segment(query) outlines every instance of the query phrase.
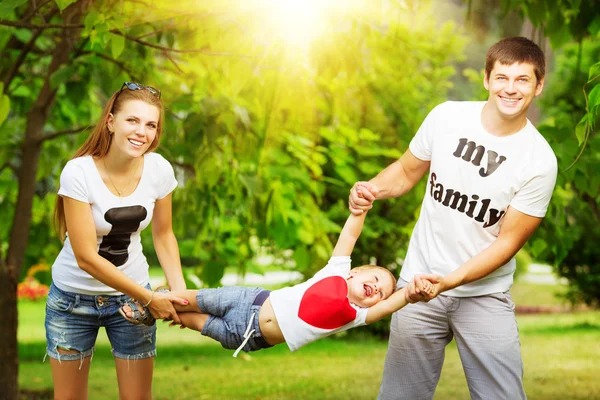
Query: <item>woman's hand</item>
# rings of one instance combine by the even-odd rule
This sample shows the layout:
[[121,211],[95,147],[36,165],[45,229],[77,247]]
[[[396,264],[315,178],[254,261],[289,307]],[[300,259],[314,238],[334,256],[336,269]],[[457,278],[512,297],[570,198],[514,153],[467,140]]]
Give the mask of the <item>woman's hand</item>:
[[175,309],[174,304],[185,305],[189,304],[187,300],[176,296],[168,292],[154,292],[152,300],[148,306],[149,309],[154,318],[168,321],[172,321],[176,324],[181,324],[181,321]]

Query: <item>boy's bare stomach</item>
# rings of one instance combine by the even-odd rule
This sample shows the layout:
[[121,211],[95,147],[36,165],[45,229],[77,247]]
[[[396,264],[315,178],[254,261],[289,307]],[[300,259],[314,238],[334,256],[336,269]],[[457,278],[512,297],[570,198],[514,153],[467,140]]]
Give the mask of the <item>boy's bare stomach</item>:
[[262,306],[259,313],[259,324],[262,335],[268,344],[273,345],[279,344],[285,342],[283,335],[279,326],[269,297],[265,301]]

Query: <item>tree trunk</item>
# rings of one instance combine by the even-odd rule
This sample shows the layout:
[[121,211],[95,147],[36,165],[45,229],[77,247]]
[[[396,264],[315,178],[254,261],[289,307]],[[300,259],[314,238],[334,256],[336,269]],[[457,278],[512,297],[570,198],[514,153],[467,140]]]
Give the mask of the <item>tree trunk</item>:
[[[69,61],[69,57],[79,36],[79,30],[64,29],[54,50],[52,61],[47,71],[45,81],[38,98],[27,115],[26,131],[22,147],[21,167],[18,174],[19,188],[10,236],[6,262],[0,264],[0,334],[0,388],[2,388],[2,398],[8,400],[18,400],[18,355],[17,332],[18,319],[16,289],[27,246],[32,213],[32,207],[36,184],[36,178],[42,144],[44,126],[55,100],[56,89],[50,86],[50,76]],[[89,1],[80,0],[63,10],[64,23],[78,23]]]
[[[547,70],[551,63],[552,53],[549,41],[544,35],[543,30],[535,27],[528,18],[526,18],[521,28],[521,36],[528,38],[537,44],[545,52]],[[534,126],[538,124],[541,118],[541,111],[536,101],[534,101],[528,109],[527,116]],[[546,69],[546,76],[548,72]]]

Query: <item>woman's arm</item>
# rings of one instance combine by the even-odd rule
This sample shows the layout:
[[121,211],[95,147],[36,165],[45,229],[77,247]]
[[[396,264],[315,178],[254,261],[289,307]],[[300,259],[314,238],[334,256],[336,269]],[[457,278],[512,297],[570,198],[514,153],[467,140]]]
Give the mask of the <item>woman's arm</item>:
[[83,202],[67,197],[63,197],[67,230],[74,254],[79,267],[104,284],[137,300],[144,305],[152,299],[149,308],[155,318],[167,318],[179,323],[179,319],[171,301],[175,301],[180,304],[184,304],[184,300],[165,293],[153,293],[149,290],[139,285],[123,273],[110,262],[98,254],[97,247],[97,239],[95,225],[89,203]]
[[154,246],[161,266],[165,274],[169,288],[172,290],[186,290],[186,285],[183,276],[178,246],[177,241],[172,228],[172,193],[161,199],[156,201],[152,221],[152,234]]

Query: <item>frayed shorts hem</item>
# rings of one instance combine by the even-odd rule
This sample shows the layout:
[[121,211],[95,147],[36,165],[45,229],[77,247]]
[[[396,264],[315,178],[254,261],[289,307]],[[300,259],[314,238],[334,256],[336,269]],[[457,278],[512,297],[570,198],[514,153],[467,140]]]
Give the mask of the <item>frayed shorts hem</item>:
[[47,349],[46,354],[51,358],[61,361],[79,361],[87,357],[92,356],[94,352],[94,348],[89,349],[85,351],[79,351],[75,353],[59,353],[57,348],[53,349]]
[[141,353],[137,354],[125,354],[112,350],[111,350],[114,357],[116,358],[128,360],[135,360],[151,358],[156,356],[157,352],[156,350]]

